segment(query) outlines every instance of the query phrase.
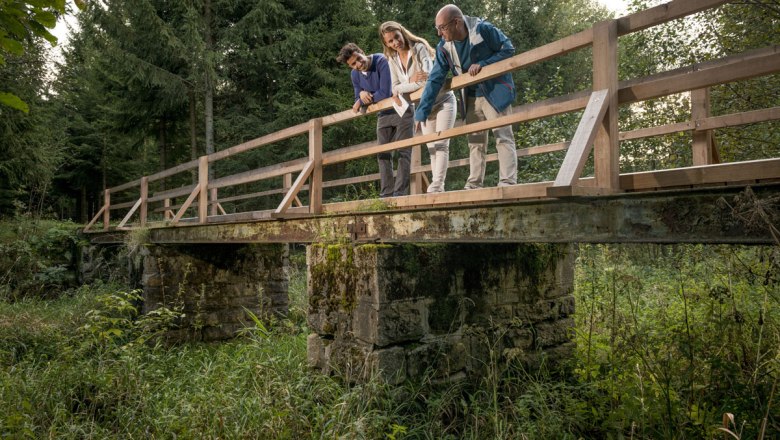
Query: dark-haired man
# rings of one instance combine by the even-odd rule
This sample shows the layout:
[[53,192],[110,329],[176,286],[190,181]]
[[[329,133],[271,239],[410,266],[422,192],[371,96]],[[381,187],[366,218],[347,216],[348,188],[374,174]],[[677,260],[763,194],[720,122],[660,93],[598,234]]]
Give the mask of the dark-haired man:
[[[336,60],[340,63],[344,63],[352,69],[351,78],[354,90],[355,100],[352,110],[357,113],[364,107],[392,96],[392,83],[390,69],[386,59],[382,54],[378,53],[367,55],[354,43],[347,43],[341,50]],[[381,153],[377,155],[380,174],[380,197],[409,195],[410,177],[411,147],[395,150],[399,153],[397,175],[393,177],[393,167],[392,152]],[[378,112],[377,117],[377,138],[380,145],[412,137],[413,133],[413,111],[412,106],[401,116],[392,108]]]

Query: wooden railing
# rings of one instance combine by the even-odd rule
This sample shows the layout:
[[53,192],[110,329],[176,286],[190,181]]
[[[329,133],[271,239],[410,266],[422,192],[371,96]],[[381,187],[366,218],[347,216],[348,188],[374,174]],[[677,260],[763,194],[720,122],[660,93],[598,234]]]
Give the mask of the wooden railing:
[[[150,205],[161,205],[152,211],[160,214],[166,225],[179,225],[187,211],[197,207],[197,217],[189,219],[187,224],[357,211],[366,206],[364,201],[323,204],[323,189],[377,180],[378,174],[322,182],[324,167],[406,147],[414,147],[412,195],[390,199],[385,208],[415,208],[468,203],[504,202],[525,199],[607,194],[683,186],[780,179],[780,158],[720,164],[711,130],[780,119],[780,107],[714,117],[709,115],[709,87],[780,72],[780,54],[774,46],[628,81],[618,82],[618,37],[728,3],[728,0],[678,0],[617,19],[600,22],[589,29],[485,67],[478,76],[461,75],[451,79],[445,87],[456,90],[508,72],[524,68],[590,46],[593,50],[593,89],[515,107],[512,114],[492,120],[458,126],[448,130],[381,145],[374,141],[323,153],[323,128],[361,117],[350,110],[311,120],[104,191],[104,205],[84,229],[88,230],[102,218],[104,231],[110,229],[111,211],[130,209],[116,227],[123,230],[137,211],[139,227],[149,224]],[[571,141],[517,150],[519,157],[565,150],[566,156],[555,180],[510,186],[430,194],[423,194],[424,173],[431,167],[421,165],[419,145],[441,139],[577,111],[585,109]],[[619,167],[619,142],[667,134],[692,131],[693,167],[621,175]],[[691,121],[618,133],[618,106],[688,91],[692,94]],[[309,150],[307,157],[209,180],[209,168],[214,162],[290,138],[307,134]],[[222,207],[224,203],[284,193],[282,201],[275,210],[227,214]],[[281,188],[223,198],[218,197],[219,189],[280,177],[283,183]],[[196,184],[149,194],[149,184],[180,173],[196,170],[198,178]],[[131,202],[111,204],[112,195],[137,190],[138,198]],[[592,150],[594,154],[594,178],[581,178],[582,170]],[[368,107],[368,114],[393,107],[388,99]],[[300,191],[308,191],[308,205],[304,206],[298,197]],[[452,160],[449,167],[468,165],[468,159]],[[171,199],[187,196],[182,205],[171,205]],[[419,90],[411,96],[416,102],[422,94]],[[488,161],[497,161],[497,154],[487,156]]]

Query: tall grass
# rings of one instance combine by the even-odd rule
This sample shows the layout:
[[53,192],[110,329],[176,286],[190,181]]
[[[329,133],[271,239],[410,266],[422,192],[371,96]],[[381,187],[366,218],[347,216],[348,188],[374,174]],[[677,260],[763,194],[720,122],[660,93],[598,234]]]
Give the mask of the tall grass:
[[582,246],[579,253],[576,284],[578,353],[569,366],[574,375],[562,376],[545,371],[526,371],[514,364],[502,369],[496,362],[492,374],[482,380],[438,385],[427,375],[393,388],[375,380],[356,385],[310,372],[306,365],[305,280],[300,253],[292,252],[291,319],[269,324],[267,333],[248,329],[245,337],[219,344],[192,343],[175,346],[136,342],[146,325],[122,328],[124,338],[96,339],[88,328],[87,312],[102,307],[96,298],[123,290],[123,286],[95,284],[48,301],[27,299],[0,305],[0,438],[165,438],[442,439],[713,438],[725,412],[733,413],[744,438],[756,438],[762,418],[768,414],[768,439],[778,431],[777,412],[768,399],[778,374],[778,249],[686,246]]

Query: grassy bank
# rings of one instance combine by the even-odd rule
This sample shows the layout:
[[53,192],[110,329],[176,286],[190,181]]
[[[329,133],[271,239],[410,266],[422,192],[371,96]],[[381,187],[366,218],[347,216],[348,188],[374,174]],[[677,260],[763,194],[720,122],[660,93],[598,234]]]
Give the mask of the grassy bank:
[[576,279],[578,353],[571,363],[572,376],[560,379],[543,372],[525,372],[515,366],[475,383],[437,385],[423,377],[399,387],[387,387],[375,381],[355,386],[309,372],[306,367],[305,274],[299,267],[291,279],[292,319],[271,324],[265,331],[249,324],[244,337],[222,344],[195,343],[169,347],[151,342],[158,325],[149,325],[124,306],[128,299],[124,286],[103,284],[81,287],[53,300],[33,299],[0,302],[0,438],[310,438],[315,439],[486,438],[720,438],[723,413],[734,413],[736,425],[729,428],[742,438],[757,438],[766,416],[766,439],[778,434],[776,383],[779,372],[780,320],[780,257],[776,248],[758,247],[582,246],[579,250]]

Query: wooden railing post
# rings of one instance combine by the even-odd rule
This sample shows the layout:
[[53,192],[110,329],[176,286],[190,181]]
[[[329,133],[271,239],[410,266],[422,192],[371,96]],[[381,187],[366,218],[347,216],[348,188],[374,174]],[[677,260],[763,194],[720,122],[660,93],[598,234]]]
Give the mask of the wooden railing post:
[[148,206],[147,202],[148,196],[148,176],[141,177],[140,192],[140,200],[141,202],[139,215],[140,225],[142,227],[144,227],[147,221],[148,211]]
[[167,221],[171,220],[173,216],[173,214],[170,208],[171,206],[171,200],[170,198],[166,198],[165,200],[164,198],[164,209],[165,207],[164,215],[164,219]]
[[593,90],[608,90],[607,96],[608,108],[594,140],[594,157],[596,186],[611,191],[619,191],[619,171],[618,92],[618,81],[617,20],[607,20],[596,24],[593,29]]
[[218,189],[216,188],[211,188],[209,191],[209,197],[212,202],[211,204],[210,211],[210,215],[215,216],[219,214],[218,211],[218,203],[216,202],[218,199]]
[[322,137],[323,123],[322,118],[315,118],[310,121],[309,132],[309,160],[313,163],[314,167],[311,175],[309,189],[309,210],[311,214],[318,214],[322,213],[322,172],[323,168],[322,163]]
[[208,166],[208,156],[201,156],[199,159],[199,187],[200,187],[198,203],[198,213],[199,223],[204,224],[207,222],[208,208]]
[[[426,193],[423,187],[424,183],[423,178],[424,173],[419,172],[417,173],[412,173],[411,178],[410,192],[412,195]],[[421,157],[421,145],[416,145],[412,147],[411,164],[411,169],[419,168],[422,164]]]
[[[703,131],[693,130],[692,163],[694,166],[701,165],[706,165],[715,163],[714,158],[715,152],[712,133],[712,129]],[[691,91],[691,115],[697,130],[702,120],[710,116],[710,88],[704,88],[702,89],[696,89]]]
[[109,189],[104,189],[104,207],[105,209],[103,213],[103,226],[104,230],[109,230],[110,214],[110,200],[111,198]]

